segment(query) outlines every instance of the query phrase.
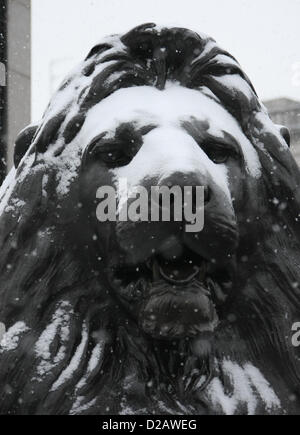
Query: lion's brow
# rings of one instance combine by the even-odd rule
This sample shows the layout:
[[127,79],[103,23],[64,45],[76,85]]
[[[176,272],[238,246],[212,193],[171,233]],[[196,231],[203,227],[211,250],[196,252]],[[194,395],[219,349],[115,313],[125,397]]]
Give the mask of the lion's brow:
[[156,128],[156,125],[152,123],[150,124],[146,124],[142,126],[138,126],[133,122],[124,122],[119,125],[112,131],[106,131],[102,132],[92,139],[89,143],[87,147],[88,148],[92,147],[95,144],[107,144],[115,140],[121,141],[122,139],[125,143],[128,140],[132,142],[133,141],[141,140],[143,135],[145,135],[155,128]]
[[221,130],[222,136],[210,134],[209,131],[210,126],[208,122],[199,120],[194,118],[188,121],[186,120],[181,123],[182,127],[191,135],[196,142],[200,144],[203,143],[209,143],[216,142],[222,144],[222,143],[226,146],[233,147],[238,154],[241,154],[241,148],[239,143],[234,136],[226,131]]

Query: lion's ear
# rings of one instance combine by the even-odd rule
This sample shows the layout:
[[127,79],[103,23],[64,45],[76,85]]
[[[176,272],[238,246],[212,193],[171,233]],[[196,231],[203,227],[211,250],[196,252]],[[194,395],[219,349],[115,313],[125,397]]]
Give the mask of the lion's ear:
[[31,125],[22,130],[19,134],[15,142],[14,153],[14,164],[16,168],[17,168],[21,160],[27,151],[31,144],[38,128],[38,126],[32,125]]
[[287,127],[280,125],[278,125],[278,126],[280,133],[286,142],[289,147],[290,147],[291,138],[289,129]]

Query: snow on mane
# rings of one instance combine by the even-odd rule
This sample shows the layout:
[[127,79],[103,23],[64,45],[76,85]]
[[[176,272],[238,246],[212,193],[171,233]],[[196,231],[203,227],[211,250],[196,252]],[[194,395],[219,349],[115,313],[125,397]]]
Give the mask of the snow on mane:
[[253,415],[256,413],[259,401],[262,401],[268,411],[280,409],[281,405],[280,401],[268,382],[259,370],[251,364],[247,364],[242,367],[231,361],[225,360],[222,365],[222,369],[229,378],[233,386],[233,394],[229,395],[224,391],[224,387],[218,377],[213,378],[210,384],[209,384],[207,393],[213,404],[216,408],[220,407],[223,413],[227,415],[233,415],[237,413],[240,405],[246,405],[248,415]]
[[60,386],[67,380],[71,378],[73,374],[80,364],[81,358],[85,350],[87,344],[88,338],[88,331],[86,326],[84,323],[82,333],[82,339],[75,352],[74,355],[71,360],[69,365],[64,369],[60,376],[57,380],[53,385],[51,389],[51,391],[55,391]]
[[[35,352],[40,361],[37,371],[40,378],[37,380],[42,380],[42,377],[51,371],[58,363],[64,359],[66,347],[65,345],[69,338],[70,329],[69,328],[70,318],[73,313],[71,306],[68,302],[64,301],[59,304],[59,305],[52,317],[51,322],[42,333],[35,345]],[[54,340],[58,336],[60,340],[60,346],[54,358],[51,357],[50,347]]]
[[[16,349],[17,349],[21,335],[28,331],[29,329],[26,324],[22,321],[19,321],[16,323],[7,330],[2,336],[2,338],[0,344],[0,353],[4,352],[5,351],[12,351]],[[3,331],[3,327],[4,325],[2,323],[2,333]]]

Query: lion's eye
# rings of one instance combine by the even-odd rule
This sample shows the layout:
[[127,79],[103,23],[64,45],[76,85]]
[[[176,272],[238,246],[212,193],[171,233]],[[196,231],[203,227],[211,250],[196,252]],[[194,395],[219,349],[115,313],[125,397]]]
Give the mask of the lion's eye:
[[128,154],[123,151],[122,148],[114,148],[110,146],[108,147],[95,146],[91,152],[96,159],[106,164],[107,166],[112,167],[124,166],[128,164],[129,164],[132,159],[132,157]]
[[230,150],[228,148],[221,146],[210,146],[205,149],[205,151],[208,156],[214,163],[219,164],[226,163],[228,160],[231,154]]
[[110,150],[112,151],[107,151],[101,152],[98,154],[105,163],[115,163],[122,160],[125,156],[123,154],[120,150]]

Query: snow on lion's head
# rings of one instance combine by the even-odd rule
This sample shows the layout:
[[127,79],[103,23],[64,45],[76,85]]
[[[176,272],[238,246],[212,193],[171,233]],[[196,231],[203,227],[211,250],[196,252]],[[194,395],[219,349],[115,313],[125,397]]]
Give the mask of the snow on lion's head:
[[[0,413],[94,414],[115,413],[249,413],[291,413],[299,411],[300,376],[299,357],[291,343],[291,327],[299,319],[300,247],[300,172],[289,150],[287,130],[272,123],[248,79],[235,59],[210,38],[182,28],[161,28],[147,23],[122,36],[113,36],[93,48],[86,59],[66,79],[50,103],[39,125],[29,127],[20,134],[15,147],[15,166],[1,188],[0,321],[6,328],[0,347]],[[204,186],[205,223],[202,231],[186,232],[186,221],[156,222],[98,222],[96,190],[102,185],[117,188],[121,179],[126,179],[131,190],[156,186]]]

